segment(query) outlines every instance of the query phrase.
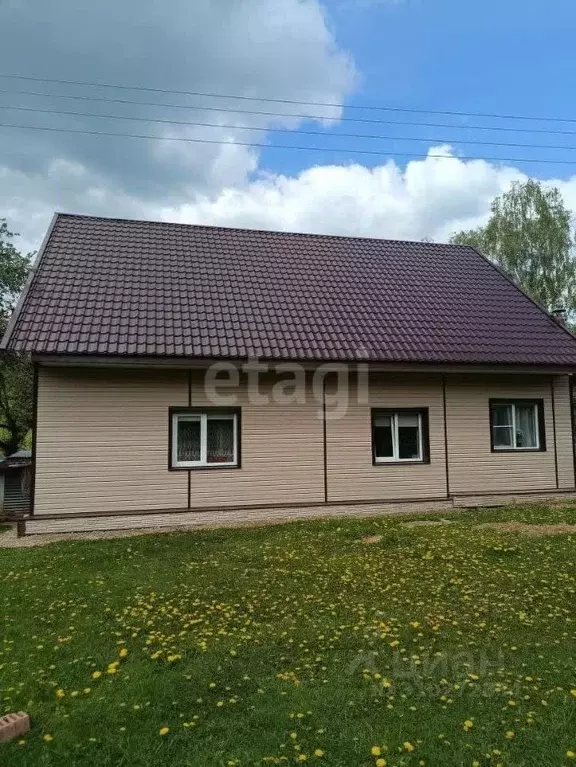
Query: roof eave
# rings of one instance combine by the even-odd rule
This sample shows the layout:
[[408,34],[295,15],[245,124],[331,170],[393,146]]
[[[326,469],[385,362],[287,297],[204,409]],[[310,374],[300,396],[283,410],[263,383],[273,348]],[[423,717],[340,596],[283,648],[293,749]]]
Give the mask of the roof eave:
[[[251,360],[262,364],[266,364],[273,368],[277,365],[289,363],[302,365],[303,369],[314,370],[321,366],[344,365],[353,368],[363,365],[368,365],[370,371],[379,372],[476,373],[504,373],[552,375],[576,373],[576,361],[572,364],[549,362],[534,364],[503,362],[499,363],[440,363],[435,361],[425,362],[383,362],[364,360],[304,360],[260,357]],[[194,368],[201,369],[217,363],[229,363],[239,367],[250,362],[251,358],[198,357],[115,355],[67,354],[55,354],[33,353],[32,360],[40,365],[59,367],[141,368]]]

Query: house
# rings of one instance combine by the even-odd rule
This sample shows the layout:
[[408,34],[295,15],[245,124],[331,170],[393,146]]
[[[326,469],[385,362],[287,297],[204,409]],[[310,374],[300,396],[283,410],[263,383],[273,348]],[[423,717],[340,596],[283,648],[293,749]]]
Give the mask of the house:
[[504,499],[575,492],[575,465],[571,421],[570,375],[576,370],[576,339],[478,252],[466,246],[232,229],[57,214],[2,344],[4,349],[31,352],[36,370],[36,427],[34,431],[33,505],[26,532],[173,524],[205,513],[205,520],[268,513],[272,519],[279,509],[341,508],[343,513],[410,503],[413,509],[500,502]]

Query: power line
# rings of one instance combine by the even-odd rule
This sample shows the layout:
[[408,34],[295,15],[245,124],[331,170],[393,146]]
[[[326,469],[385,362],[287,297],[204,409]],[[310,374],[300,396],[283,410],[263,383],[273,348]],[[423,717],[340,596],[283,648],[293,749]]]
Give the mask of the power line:
[[41,126],[22,125],[6,123],[0,123],[0,127],[51,132],[103,136],[167,141],[213,145],[239,146],[266,149],[282,149],[304,151],[327,152],[339,152],[349,154],[396,157],[404,157],[424,159],[431,158],[467,161],[502,162],[576,165],[576,160],[556,160],[537,158],[483,157],[463,156],[453,156],[438,154],[401,153],[381,150],[366,150],[343,148],[331,148],[312,146],[263,144],[255,142],[227,141],[179,137],[173,137],[144,134],[133,134],[87,130],[81,130]]
[[301,101],[297,100],[243,95],[230,95],[217,93],[155,88],[143,86],[132,86],[123,84],[103,83],[87,81],[46,78],[0,73],[0,77],[10,79],[57,84],[144,91],[149,92],[213,98],[258,101],[283,104],[313,106],[329,108],[350,109],[361,109],[375,111],[385,111],[456,116],[539,121],[576,123],[576,118],[566,118],[523,115],[512,115],[493,113],[467,112],[452,110],[438,110],[407,108],[378,105],[357,105],[329,102]]
[[494,126],[464,125],[414,121],[387,120],[366,118],[336,117],[317,115],[276,112],[218,107],[208,107],[199,105],[170,104],[159,102],[137,101],[116,98],[66,94],[50,94],[32,91],[22,90],[0,89],[0,94],[9,95],[24,95],[38,97],[120,104],[127,105],[205,111],[223,113],[244,114],[283,118],[292,118],[302,120],[317,120],[371,124],[399,125],[417,127],[431,127],[504,132],[525,133],[534,133],[550,135],[559,135],[576,136],[576,131],[556,130],[537,128],[520,128],[505,126],[498,127]]
[[398,141],[407,141],[429,143],[477,145],[513,148],[547,149],[567,151],[576,151],[576,146],[562,146],[543,144],[510,143],[475,140],[469,140],[441,137],[415,137],[346,133],[328,133],[321,131],[261,126],[237,125],[189,121],[184,121],[121,115],[88,113],[64,110],[41,109],[41,108],[0,105],[0,109],[35,113],[106,119],[111,119],[185,126],[257,131],[286,133],[334,138],[347,138]]

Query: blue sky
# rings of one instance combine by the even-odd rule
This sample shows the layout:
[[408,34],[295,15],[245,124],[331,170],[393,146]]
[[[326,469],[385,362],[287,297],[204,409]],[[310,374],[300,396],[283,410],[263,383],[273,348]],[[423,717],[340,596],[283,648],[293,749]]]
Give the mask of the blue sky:
[[[352,104],[479,113],[571,117],[575,122],[555,125],[544,121],[521,121],[348,110],[345,116],[436,123],[452,126],[475,125],[531,129],[556,129],[574,131],[574,136],[558,136],[519,131],[483,131],[453,128],[342,124],[332,132],[373,133],[402,137],[427,137],[576,147],[576,116],[571,95],[574,91],[576,4],[568,0],[545,2],[510,0],[485,0],[481,3],[452,0],[378,0],[362,2],[333,0],[327,3],[336,37],[342,46],[353,53],[359,75],[357,88],[347,101]],[[554,150],[495,147],[459,144],[458,153],[482,157],[528,157],[548,159],[576,159],[576,152]],[[340,153],[302,154],[275,151],[266,155],[269,165],[290,172],[314,162],[330,162],[341,157]],[[339,144],[334,145],[426,154],[425,142],[343,140]],[[544,165],[517,163],[531,175],[569,177],[575,168],[553,163]],[[377,165],[381,158],[363,156],[363,164]],[[287,143],[283,138],[273,137],[270,142]]]
[[[45,83],[0,76],[0,121],[13,127],[0,127],[0,214],[20,234],[22,249],[37,247],[54,211],[382,237],[446,240],[452,232],[485,223],[494,197],[531,175],[560,188],[569,207],[576,211],[576,151],[562,148],[576,145],[576,114],[570,97],[574,90],[576,6],[567,0],[544,3],[513,0],[464,3],[453,0],[186,0],[103,0],[88,5],[72,0],[6,0],[0,3],[0,74],[47,78]],[[575,122],[512,120],[432,114],[424,110],[563,117]],[[172,93],[49,82],[56,79],[160,88]],[[259,97],[256,102],[186,96],[185,91]],[[163,140],[87,135],[79,131],[157,135]],[[478,141],[514,144],[550,144],[553,149],[480,145]],[[322,146],[320,151],[280,150],[279,145]],[[310,102],[345,103],[344,110],[310,106]],[[282,117],[226,111],[235,110],[282,112]],[[268,103],[270,97],[300,102],[299,106]],[[241,141],[268,145],[262,150],[241,146]],[[469,161],[464,158],[505,158],[509,161]],[[343,134],[368,134],[386,138],[357,138]],[[355,154],[349,150],[374,150],[382,154]],[[528,157],[548,160],[543,164],[523,162]]]

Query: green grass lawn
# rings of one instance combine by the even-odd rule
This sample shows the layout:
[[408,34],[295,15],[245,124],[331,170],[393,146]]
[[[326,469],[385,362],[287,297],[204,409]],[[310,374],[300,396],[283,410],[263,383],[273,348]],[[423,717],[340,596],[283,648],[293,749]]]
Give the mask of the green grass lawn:
[[[0,747],[0,765],[189,765],[195,767],[305,763],[360,767],[415,765],[576,765],[569,754],[576,749],[576,534],[530,537],[481,527],[481,522],[515,520],[533,523],[576,522],[576,509],[526,508],[452,513],[453,525],[405,528],[400,518],[299,523],[279,527],[212,531],[54,544],[35,549],[0,550],[0,659],[1,713],[26,710],[33,721],[29,736]],[[365,533],[383,536],[368,546],[360,540]]]

